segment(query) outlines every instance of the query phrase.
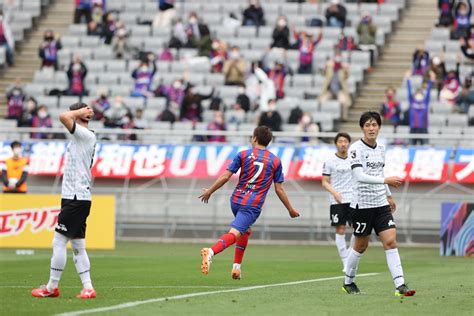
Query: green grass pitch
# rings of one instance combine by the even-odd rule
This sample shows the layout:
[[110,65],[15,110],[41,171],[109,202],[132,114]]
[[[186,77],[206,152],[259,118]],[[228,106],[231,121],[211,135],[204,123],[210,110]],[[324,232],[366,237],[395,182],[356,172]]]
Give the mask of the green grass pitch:
[[[141,243],[119,242],[115,251],[89,251],[92,267],[92,278],[99,297],[92,300],[80,300],[75,298],[81,287],[70,253],[60,286],[61,297],[40,299],[31,297],[31,289],[48,281],[51,250],[37,250],[34,256],[20,256],[10,249],[0,250],[0,315],[48,315],[111,306],[128,302],[167,297],[198,292],[212,292],[252,286],[342,276],[341,267],[335,246],[269,246],[249,244],[242,268],[243,280],[232,280],[230,276],[233,256],[233,247],[215,257],[208,277],[200,274],[200,247],[205,245]],[[400,248],[405,275],[409,285],[418,291],[415,297],[398,298],[393,295],[394,289],[386,263],[383,249],[379,247],[369,247],[361,262],[359,273],[380,273],[373,276],[359,278],[357,282],[362,292],[360,296],[350,296],[341,292],[342,279],[250,290],[241,292],[219,293],[163,301],[99,313],[105,315],[317,315],[471,315],[474,309],[474,258],[440,258],[437,249]]]

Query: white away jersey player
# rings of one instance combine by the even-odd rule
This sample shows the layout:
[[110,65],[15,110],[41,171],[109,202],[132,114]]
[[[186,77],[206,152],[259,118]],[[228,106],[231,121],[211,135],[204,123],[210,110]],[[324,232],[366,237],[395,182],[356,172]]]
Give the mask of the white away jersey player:
[[[342,203],[350,203],[352,199],[353,188],[355,184],[353,180],[351,167],[350,162],[348,157],[345,159],[341,158],[335,154],[325,162],[323,166],[323,176],[330,176],[330,182],[334,189],[342,195]],[[331,205],[338,204],[334,198],[332,194],[329,194],[330,203]]]
[[71,134],[72,134],[72,139],[68,145],[66,152],[66,158],[62,187],[62,199],[74,199],[75,195],[77,200],[91,200],[91,170],[96,144],[96,136],[92,131],[78,124],[74,123]]
[[[380,177],[384,178],[385,154],[385,149],[383,145],[377,144],[374,148],[367,144],[361,139],[352,144],[349,149],[349,157],[351,168],[362,167],[363,173],[372,176]],[[362,183],[355,180],[354,183],[353,197],[351,201],[351,208],[356,208],[357,204],[359,208],[374,208],[388,205],[386,194],[387,193],[385,184],[372,184]]]

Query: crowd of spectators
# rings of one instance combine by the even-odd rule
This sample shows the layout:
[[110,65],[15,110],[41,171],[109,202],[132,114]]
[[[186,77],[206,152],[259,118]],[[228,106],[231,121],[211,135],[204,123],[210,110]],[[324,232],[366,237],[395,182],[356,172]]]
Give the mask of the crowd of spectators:
[[[101,43],[112,46],[115,59],[139,59],[140,63],[130,74],[134,81],[131,96],[140,98],[165,97],[167,101],[166,108],[156,116],[156,120],[169,122],[188,121],[195,123],[203,121],[203,100],[211,99],[211,108],[217,112],[209,129],[218,130],[226,129],[226,123],[243,123],[247,112],[258,110],[257,121],[277,131],[282,129],[282,124],[293,123],[299,131],[320,130],[310,113],[292,113],[288,121],[284,120],[277,109],[277,100],[285,97],[285,80],[294,73],[313,74],[322,68],[324,79],[318,98],[320,102],[337,99],[341,105],[341,120],[346,120],[353,100],[347,83],[350,75],[348,62],[343,61],[342,52],[356,50],[369,51],[372,66],[377,55],[376,37],[377,29],[369,12],[363,12],[356,27],[358,41],[344,33],[344,28],[350,24],[344,4],[338,0],[332,0],[324,13],[325,20],[316,17],[308,20],[308,26],[320,26],[340,28],[342,33],[335,44],[335,54],[322,65],[315,67],[313,57],[323,37],[323,33],[313,34],[296,29],[283,14],[273,22],[265,18],[265,4],[257,0],[250,0],[239,16],[231,14],[229,19],[244,27],[257,27],[274,24],[271,43],[260,60],[247,60],[242,54],[238,46],[231,46],[223,39],[216,36],[202,18],[194,11],[185,16],[178,16],[174,0],[158,0],[156,14],[153,20],[147,22],[155,28],[171,27],[172,31],[167,45],[159,52],[141,51],[130,43],[130,32],[116,12],[107,10],[106,0],[77,0],[73,23],[87,23],[87,35],[100,37]],[[208,93],[200,93],[190,81],[186,70],[181,78],[175,78],[171,84],[161,83],[156,87],[154,78],[158,73],[156,62],[175,60],[170,48],[192,48],[197,50],[196,62],[203,58],[208,59],[210,66],[209,72],[224,74],[225,85],[239,86],[239,94],[234,102],[224,104],[214,89]],[[459,111],[467,111],[474,94],[470,93],[469,78],[465,78],[461,84],[458,70],[446,70],[442,56],[431,56],[421,47],[414,54],[410,76],[423,76],[425,84],[438,90],[439,100],[450,104]],[[147,121],[144,117],[144,109],[136,109],[128,107],[121,96],[111,98],[106,88],[96,92],[92,104],[96,113],[95,119],[103,122],[106,128],[148,128]],[[26,95],[21,88],[21,83],[17,82],[8,93],[8,118],[17,119],[19,126],[47,126],[52,124],[45,107]],[[453,38],[460,38],[464,54],[474,54],[474,35],[471,39],[471,27],[465,23],[466,18],[470,18],[471,7],[470,0],[463,4],[439,0],[440,25],[451,27]],[[65,95],[80,96],[90,95],[86,85],[87,65],[79,55],[74,55],[67,69],[68,88],[60,93]],[[42,70],[58,71],[58,52],[62,47],[60,35],[49,29],[44,34],[44,40],[39,49]],[[395,126],[406,123],[410,125],[410,110],[403,112],[394,87],[387,90],[381,111],[385,119]],[[288,49],[299,51],[299,63],[294,70],[287,60]],[[415,105],[418,95],[415,91],[407,101],[410,106]],[[384,1],[368,1],[357,2],[380,3]],[[215,137],[211,141],[220,141],[222,137]],[[33,135],[43,138],[49,135]],[[428,109],[430,99],[425,102]]]

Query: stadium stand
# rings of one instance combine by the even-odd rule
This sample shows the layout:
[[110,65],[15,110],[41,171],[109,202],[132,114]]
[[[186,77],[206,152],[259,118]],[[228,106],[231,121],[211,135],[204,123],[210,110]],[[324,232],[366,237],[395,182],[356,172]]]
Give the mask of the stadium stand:
[[[196,12],[202,21],[208,25],[212,36],[224,41],[230,46],[237,45],[249,64],[262,58],[270,45],[275,22],[280,14],[285,13],[289,26],[315,35],[322,31],[323,38],[314,51],[314,68],[311,74],[297,74],[299,54],[297,49],[289,49],[286,55],[286,62],[291,70],[286,78],[284,86],[286,98],[279,100],[277,110],[282,110],[283,121],[287,123],[291,109],[285,110],[280,105],[291,103],[311,113],[314,120],[320,124],[323,131],[332,131],[341,117],[341,108],[336,101],[316,102],[325,79],[323,71],[327,59],[334,55],[336,45],[341,32],[339,28],[323,27],[308,27],[314,17],[325,21],[324,13],[330,4],[288,3],[281,1],[264,2],[265,18],[268,24],[259,28],[243,26],[229,27],[227,15],[233,13],[240,18],[240,12],[247,6],[247,1],[236,1],[230,7],[217,2],[211,5],[202,1],[186,1],[176,3],[176,9],[180,18],[186,20],[190,12]],[[113,47],[105,44],[96,36],[87,36],[87,24],[71,24],[67,35],[61,37],[63,48],[59,52],[59,69],[53,74],[40,70],[36,71],[32,83],[26,85],[25,89],[30,93],[48,95],[53,89],[64,90],[67,86],[67,77],[65,72],[73,55],[80,54],[88,70],[86,81],[90,101],[102,87],[107,86],[110,98],[117,95],[128,96],[134,85],[130,74],[138,63],[137,59],[118,60],[113,58]],[[160,84],[169,84],[174,80],[182,77],[184,72],[189,72],[190,81],[195,85],[198,91],[209,91],[212,86],[228,108],[232,107],[239,89],[224,85],[224,77],[220,74],[212,73],[209,61],[197,57],[197,49],[185,49],[171,49],[172,62],[157,62],[158,69],[153,82],[153,90]],[[155,1],[137,1],[133,3],[117,0],[109,4],[108,10],[115,10],[118,20],[123,22],[129,34],[128,42],[140,51],[150,51],[159,55],[170,39],[172,27],[157,28],[141,23],[152,20],[157,9]],[[376,42],[380,48],[392,30],[392,25],[397,22],[404,4],[402,1],[388,1],[382,5],[346,3],[348,25],[344,30],[345,36],[351,36],[358,40],[357,27],[362,15],[369,11],[373,16],[373,21],[378,28]],[[369,53],[365,51],[342,52],[343,61],[349,63],[348,89],[352,99],[356,97],[370,63]],[[158,109],[148,108],[148,104],[164,102],[150,97],[144,105],[146,118],[157,119]],[[279,51],[272,51],[264,56],[269,65],[276,61],[284,61],[285,57]],[[254,123],[254,117],[259,117],[258,113],[246,116],[245,123]],[[49,109],[54,120],[60,111],[60,107]],[[207,100],[203,102],[206,112],[211,101]],[[213,116],[203,113],[204,122]],[[62,97],[57,105],[64,106]],[[128,98],[126,105],[132,104]],[[289,36],[293,44],[293,36]],[[49,104],[57,103],[49,100]]]
[[[309,112],[321,131],[333,131],[339,129],[353,131],[358,129],[356,120],[361,112],[369,109],[378,111],[383,100],[383,92],[388,85],[399,86],[397,97],[401,102],[402,112],[406,112],[408,105],[405,84],[400,86],[401,75],[409,66],[410,57],[393,56],[411,50],[434,22],[432,12],[420,12],[419,7],[427,5],[425,0],[413,1],[407,9],[405,1],[387,0],[383,4],[367,3],[343,3],[347,11],[347,23],[344,29],[327,26],[325,13],[330,5],[330,1],[317,4],[279,1],[266,1],[262,4],[265,14],[266,26],[241,26],[241,13],[247,5],[247,1],[237,0],[230,5],[217,2],[210,4],[202,0],[176,2],[176,17],[186,23],[191,12],[196,12],[200,22],[209,28],[211,38],[225,42],[229,50],[234,45],[239,47],[241,56],[246,60],[246,73],[251,76],[251,62],[263,61],[269,76],[274,63],[284,63],[287,74],[281,88],[286,96],[278,100],[276,109],[282,118],[285,131],[290,131],[297,121],[290,122],[291,115],[297,106],[302,112]],[[255,124],[264,108],[252,110],[238,119],[233,107],[239,94],[238,87],[225,85],[225,74],[216,71],[207,54],[203,54],[200,48],[166,48],[176,31],[177,25],[154,27],[152,23],[157,11],[157,2],[153,0],[141,0],[133,2],[119,0],[108,3],[107,11],[112,11],[116,27],[124,26],[129,52],[117,59],[113,45],[104,44],[104,38],[92,34],[87,24],[69,24],[61,37],[62,48],[58,53],[58,68],[54,71],[37,69],[31,82],[24,87],[27,94],[36,96],[38,102],[49,106],[50,115],[54,121],[65,106],[79,98],[64,96],[53,96],[67,91],[69,84],[67,71],[73,57],[79,54],[87,70],[85,85],[89,94],[82,99],[87,102],[93,102],[104,89],[110,102],[117,96],[123,97],[124,103],[132,112],[139,108],[144,109],[144,117],[152,129],[168,103],[161,92],[179,78],[195,86],[195,91],[204,95],[214,91],[213,98],[201,101],[204,111],[198,121],[209,124],[213,118],[212,110],[217,106],[226,111],[226,123],[237,123],[237,129],[241,130]],[[334,57],[342,34],[360,40],[357,32],[358,24],[369,13],[377,30],[373,66],[369,51],[360,50],[342,51],[342,61],[348,65],[347,88],[348,97],[336,100],[327,100],[321,97],[325,85],[329,82],[324,71],[327,61]],[[313,69],[308,73],[298,73],[300,54],[295,38],[290,34],[290,49],[283,52],[278,49],[269,50],[275,25],[283,13],[290,29],[315,35],[322,33],[322,38],[313,51]],[[133,90],[134,80],[131,75],[140,63],[139,58],[150,52],[156,56],[156,70],[150,90],[156,93],[144,99],[129,97]],[[459,45],[449,40],[449,33],[446,29],[434,28],[430,39],[425,42],[425,49],[431,53],[443,50],[447,67],[451,67],[455,61]],[[437,91],[432,91],[430,130],[439,133],[465,132],[465,128],[449,129],[448,118],[439,121],[437,115],[448,114],[449,108],[438,99]],[[463,60],[459,70],[462,78],[473,69]],[[467,126],[472,110],[458,115]],[[412,77],[413,86],[418,87],[422,82],[420,78]],[[197,124],[184,124],[182,128],[197,129]],[[350,107],[350,115],[345,122],[346,107]],[[415,28],[413,34],[407,34],[407,27]],[[400,133],[407,129],[401,126],[395,132]],[[228,14],[234,14],[239,20],[232,20]]]

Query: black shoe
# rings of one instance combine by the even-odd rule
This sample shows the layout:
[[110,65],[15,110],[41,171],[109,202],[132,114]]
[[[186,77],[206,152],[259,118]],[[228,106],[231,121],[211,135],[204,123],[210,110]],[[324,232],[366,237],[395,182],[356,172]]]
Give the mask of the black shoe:
[[397,287],[395,292],[395,296],[414,296],[416,292],[416,290],[412,290],[405,284],[403,284],[398,287]]
[[350,283],[352,284],[343,284],[342,290],[346,293],[349,294],[360,294],[360,291],[355,283]]

